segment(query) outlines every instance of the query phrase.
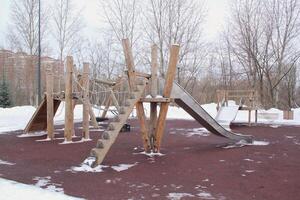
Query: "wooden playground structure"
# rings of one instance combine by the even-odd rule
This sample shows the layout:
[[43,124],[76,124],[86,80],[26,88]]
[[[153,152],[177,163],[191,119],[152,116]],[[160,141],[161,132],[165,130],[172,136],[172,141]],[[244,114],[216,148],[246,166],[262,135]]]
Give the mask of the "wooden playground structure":
[[[109,98],[105,100],[105,107],[101,116],[103,119],[106,115],[112,103],[116,108],[116,115],[109,123],[107,129],[103,132],[101,137],[97,142],[96,147],[92,149],[87,161],[92,167],[100,165],[135,107],[136,109],[137,117],[140,123],[140,129],[144,150],[147,152],[160,152],[167,114],[170,103],[173,102],[181,107],[212,133],[236,141],[242,140],[246,142],[252,142],[252,137],[232,133],[224,128],[207,113],[195,99],[184,90],[181,86],[174,82],[180,48],[179,45],[172,45],[170,49],[170,55],[166,77],[162,78],[158,78],[158,50],[156,44],[151,47],[151,74],[142,73],[135,70],[135,66],[131,47],[128,39],[123,39],[122,42],[127,69],[124,77],[119,78],[117,83],[105,80],[93,79],[89,79],[89,64],[84,62],[82,74],[77,73],[73,65],[73,60],[71,56],[67,57],[65,81],[65,92],[53,93],[53,76],[50,69],[47,73],[46,97],[39,107],[26,127],[25,132],[30,132],[43,130],[47,130],[48,141],[55,139],[53,118],[61,101],[65,101],[65,122],[64,137],[66,143],[71,143],[74,135],[74,109],[76,104],[82,103],[83,107],[82,115],[83,121],[82,141],[86,141],[90,140],[89,133],[89,121],[91,121],[94,128],[98,128],[97,120],[92,108],[91,96],[98,93],[91,89],[90,83],[106,85],[106,92],[110,94]],[[115,91],[118,87],[121,82],[123,86],[120,90],[125,100],[121,103],[118,102]],[[150,103],[150,119],[148,120],[145,114],[144,103]],[[163,86],[163,93],[159,94],[158,85]],[[159,112],[157,107],[160,106]],[[157,96],[162,94],[162,97]]]
[[[104,119],[112,103],[116,108],[118,114],[108,126],[108,130],[103,133],[102,139],[98,141],[96,148],[92,149],[91,154],[93,155],[98,154],[99,150],[107,152],[117,136],[135,106],[137,111],[137,116],[139,120],[144,148],[147,152],[151,151],[158,152],[160,148],[168,107],[171,101],[170,97],[173,83],[176,72],[176,68],[179,51],[179,45],[174,45],[171,47],[170,60],[163,94],[165,98],[155,98],[158,94],[158,65],[157,46],[153,44],[151,54],[151,74],[147,74],[135,71],[132,51],[128,39],[123,39],[123,47],[127,69],[128,85],[128,95],[124,106],[120,106],[113,91],[119,84],[106,80],[94,79],[95,83],[107,85],[111,96],[105,100],[105,107],[100,118]],[[75,70],[72,57],[68,56],[66,62],[65,87],[65,91],[53,92],[54,77],[50,67],[47,71],[46,78],[46,90],[45,97],[39,106],[25,129],[25,133],[47,130],[48,141],[55,139],[54,130],[54,116],[63,100],[65,103],[65,128],[64,132],[65,142],[71,142],[74,135],[74,109],[77,104],[83,104],[83,110],[82,116],[83,120],[82,124],[83,128],[82,135],[82,140],[89,140],[89,125],[90,119],[94,128],[98,128],[98,123],[90,102],[90,92],[89,63],[83,63],[83,70],[82,75]],[[150,119],[147,124],[143,102],[150,103]],[[144,92],[150,81],[149,91],[150,89],[151,98],[145,98]],[[100,158],[98,158],[97,163],[101,163],[106,153]],[[159,104],[161,106],[159,114],[157,108]],[[73,80],[76,76],[76,81]]]

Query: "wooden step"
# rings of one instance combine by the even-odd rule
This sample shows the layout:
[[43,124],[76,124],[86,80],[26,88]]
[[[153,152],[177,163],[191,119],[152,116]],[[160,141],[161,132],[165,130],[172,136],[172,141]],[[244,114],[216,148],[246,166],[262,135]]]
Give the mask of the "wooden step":
[[107,130],[103,133],[102,137],[103,138],[98,140],[96,147],[92,149],[90,155],[91,157],[95,157],[95,161],[92,165],[91,167],[94,167],[102,163],[105,157],[111,146],[112,146],[116,139],[123,126],[126,122],[135,105],[140,99],[146,86],[147,82],[145,79],[143,82],[139,82],[138,86],[137,84],[137,89],[132,93],[126,101],[125,106],[121,107],[119,111],[119,115],[115,117],[115,119],[108,125]]

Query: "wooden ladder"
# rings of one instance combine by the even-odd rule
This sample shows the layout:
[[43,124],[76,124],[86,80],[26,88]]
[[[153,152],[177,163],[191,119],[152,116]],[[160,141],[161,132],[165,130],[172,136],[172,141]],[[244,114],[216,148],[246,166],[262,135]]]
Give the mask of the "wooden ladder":
[[137,102],[139,101],[143,94],[146,86],[148,82],[147,79],[142,79],[144,80],[139,80],[137,86],[135,90],[131,92],[128,99],[126,99],[125,106],[120,107],[119,113],[108,126],[107,130],[102,134],[102,138],[97,141],[97,143],[96,148],[91,149],[90,158],[87,159],[89,160],[95,160],[93,161],[95,162],[91,163],[91,167],[96,167],[96,166],[101,164],[109,150],[115,141],[124,124],[125,124],[129,116]]

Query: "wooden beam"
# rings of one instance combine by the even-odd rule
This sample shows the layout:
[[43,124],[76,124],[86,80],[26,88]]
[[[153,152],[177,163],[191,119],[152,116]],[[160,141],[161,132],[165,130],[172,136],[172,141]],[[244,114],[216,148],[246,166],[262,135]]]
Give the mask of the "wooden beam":
[[125,57],[125,63],[126,61],[128,75],[129,81],[130,90],[133,91],[136,89],[136,78],[134,66],[134,63],[132,51],[130,44],[129,39],[123,39],[122,41],[123,49]]
[[164,103],[169,102],[167,103],[174,102],[174,99],[170,98],[142,98],[141,97],[140,102],[144,102],[151,103],[151,102],[156,103]]
[[84,63],[83,66],[82,84],[83,94],[83,135],[84,139],[90,139],[89,134],[89,112],[90,108],[89,97],[89,65],[88,63]]
[[107,80],[100,79],[102,80],[98,79],[94,79],[95,82],[101,84],[107,85],[108,86],[112,86],[116,85],[116,82],[111,81]]
[[65,140],[69,142],[72,141],[72,134],[74,127],[73,121],[74,121],[73,117],[74,117],[73,113],[72,94],[72,83],[73,65],[73,59],[71,56],[67,56],[66,74],[65,85],[65,127],[64,134]]
[[140,72],[135,71],[136,76],[146,78],[148,79],[151,78],[151,75],[146,73]]
[[47,114],[47,138],[53,140],[54,138],[54,124],[53,120],[54,116],[54,110],[53,93],[53,73],[51,69],[52,68],[48,68],[46,72],[46,88]]
[[157,45],[153,45],[151,48],[151,95],[154,99],[157,96],[158,92],[158,54]]
[[[172,45],[170,55],[168,68],[167,75],[164,88],[163,97],[168,98],[170,97],[173,85],[173,83],[176,73],[176,68],[178,60],[179,52],[180,49],[179,45]],[[161,142],[164,131],[165,125],[169,104],[168,102],[166,103],[162,103],[160,109],[159,116],[157,122],[156,130],[155,135],[155,145],[154,150],[158,152],[160,151]]]
[[150,145],[148,133],[148,129],[146,125],[146,117],[144,111],[143,103],[142,102],[138,102],[137,104],[136,102],[137,114],[138,118],[140,122],[140,128],[142,136],[144,149],[147,153],[150,149]]

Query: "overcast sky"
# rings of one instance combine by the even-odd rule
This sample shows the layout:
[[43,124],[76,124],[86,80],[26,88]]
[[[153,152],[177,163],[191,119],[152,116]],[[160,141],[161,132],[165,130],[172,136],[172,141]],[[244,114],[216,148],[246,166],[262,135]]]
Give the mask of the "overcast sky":
[[[206,1],[208,9],[207,21],[205,25],[205,35],[210,39],[215,39],[220,31],[221,31],[224,24],[225,19],[228,14],[228,9],[229,5],[228,4],[230,0],[208,0]],[[98,5],[98,0],[84,0],[86,1],[78,0],[74,0],[74,3],[80,7],[84,7],[84,20],[86,24],[86,34],[92,34],[88,37],[91,37],[96,34],[97,30],[99,27]],[[0,47],[5,45],[5,34],[7,27],[7,23],[10,19],[10,15],[9,11],[10,5],[11,0],[0,0]],[[40,0],[43,2],[44,0]]]

